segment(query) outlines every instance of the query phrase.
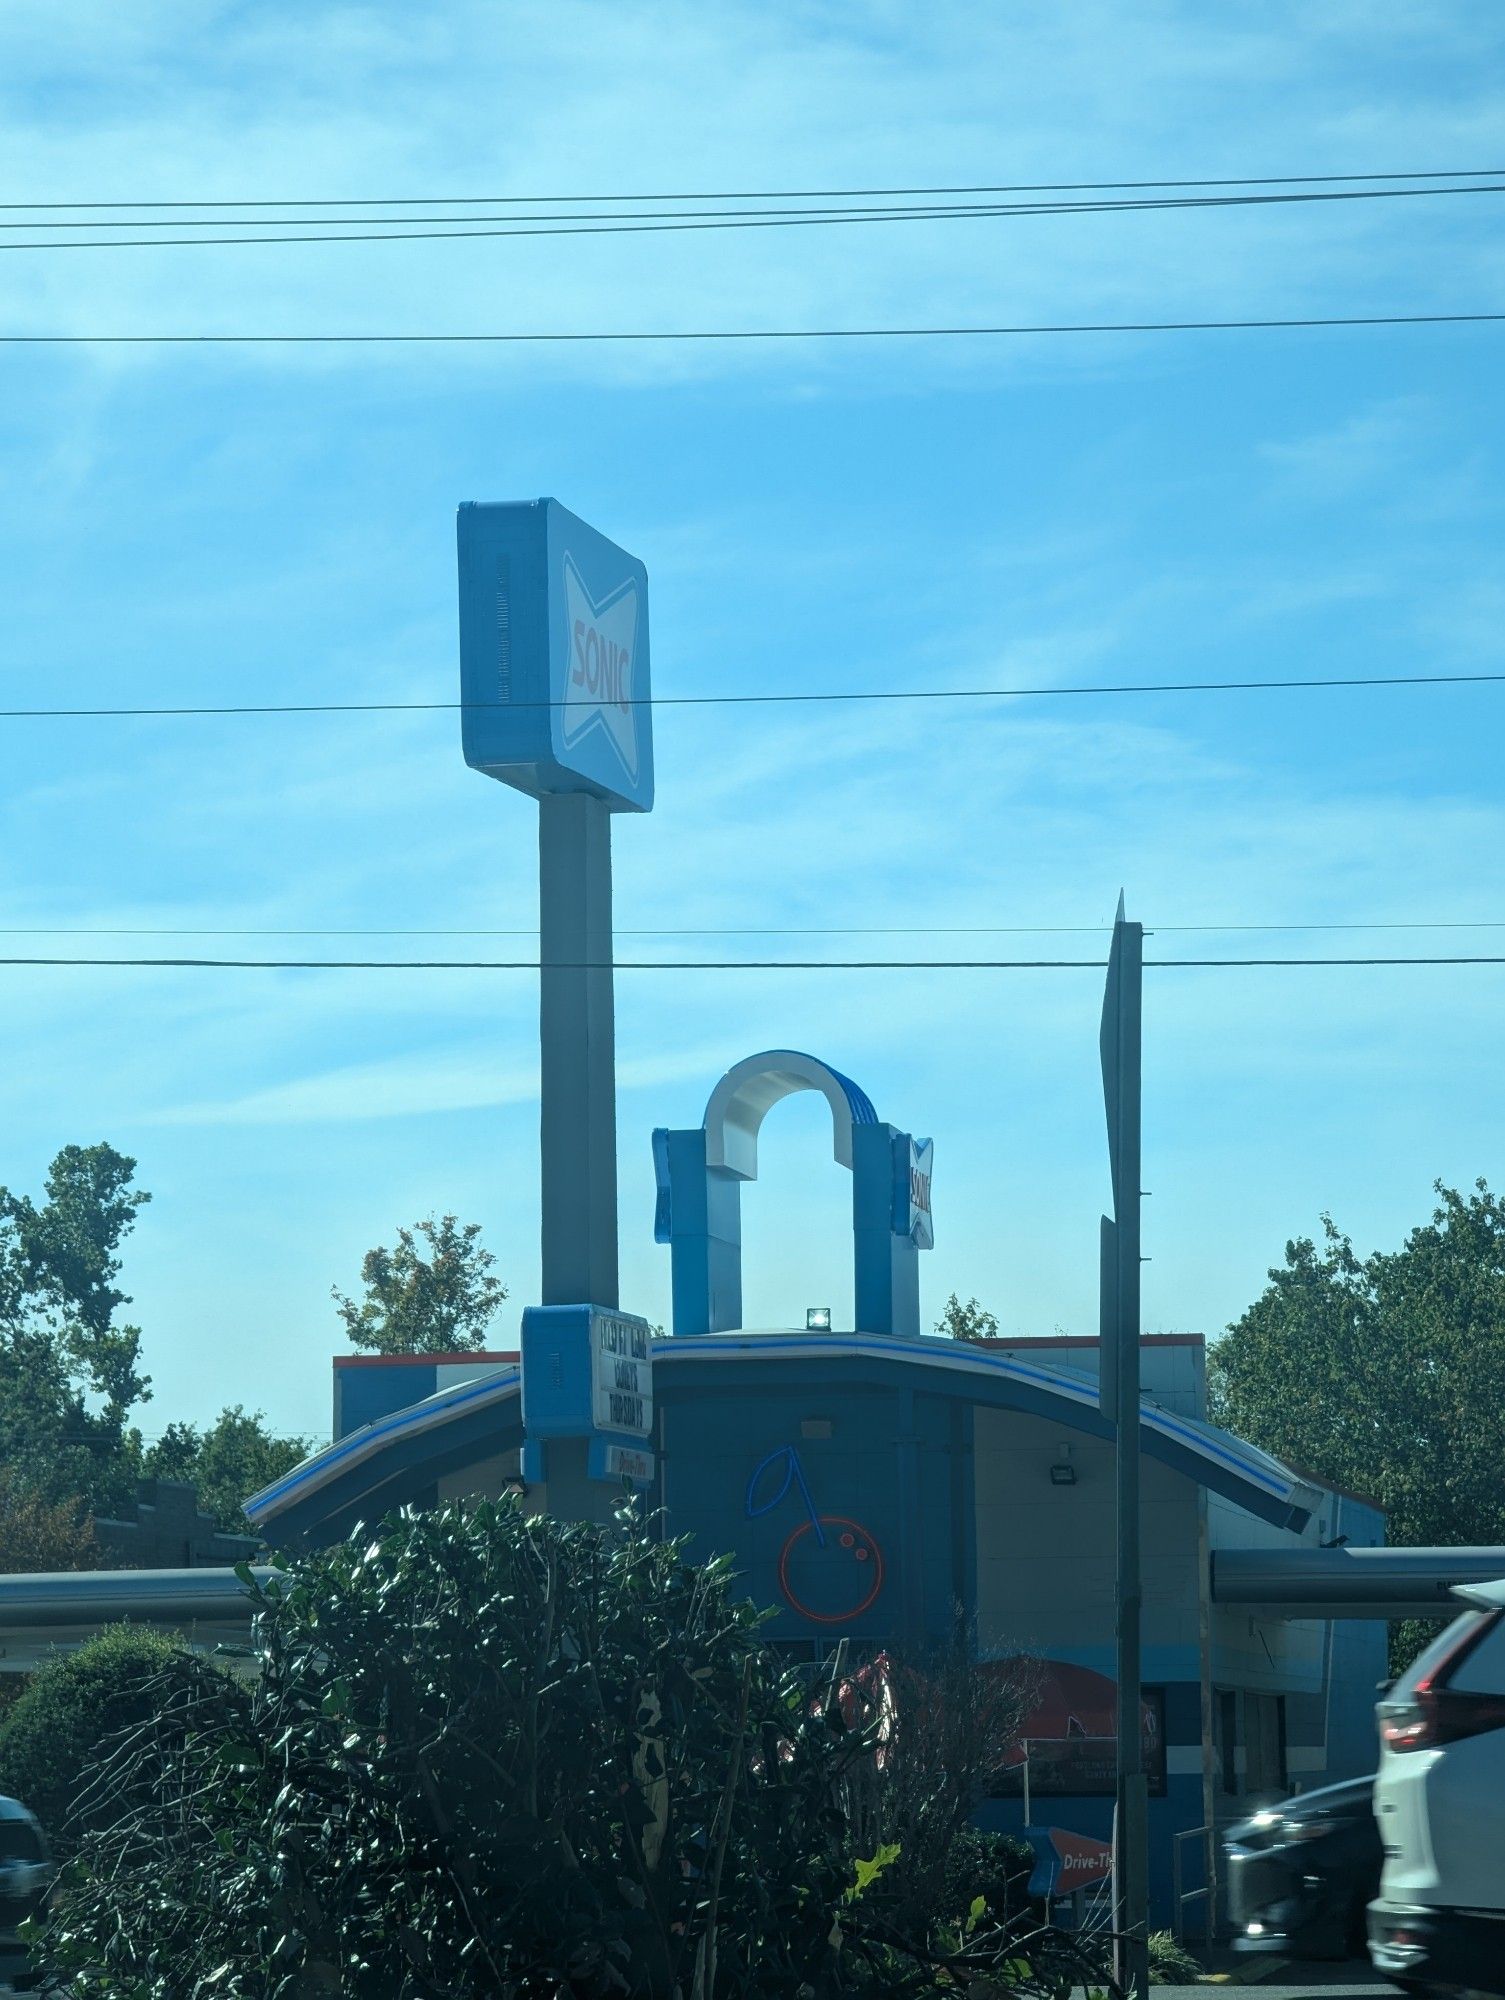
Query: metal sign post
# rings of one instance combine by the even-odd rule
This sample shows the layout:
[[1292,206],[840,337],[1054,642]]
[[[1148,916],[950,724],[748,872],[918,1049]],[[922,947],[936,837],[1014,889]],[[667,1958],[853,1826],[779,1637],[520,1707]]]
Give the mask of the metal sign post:
[[1141,1629],[1140,1378],[1141,1026],[1143,926],[1125,921],[1121,895],[1110,950],[1100,1036],[1100,1047],[1115,1215],[1102,1226],[1101,1402],[1115,1423],[1117,1523],[1116,1603],[1117,1621],[1117,1732],[1115,1806],[1116,1975],[1134,2000],[1148,1997],[1147,1790],[1143,1750]]
[[540,912],[541,1188],[541,1302],[547,1306],[588,1302],[613,1307],[619,1304],[614,1076],[614,1005],[612,964],[611,809],[605,801],[581,793],[559,793],[539,799]]
[[556,1466],[571,1458],[593,1478],[652,1480],[650,1355],[647,1323],[619,1313],[610,816],[651,810],[654,795],[646,572],[639,561],[550,498],[531,502],[461,506],[458,518],[463,749],[469,765],[537,799],[539,814],[541,1107],[541,1306],[525,1311],[522,1330],[525,1463],[530,1478],[545,1477],[545,1440],[556,1441]]

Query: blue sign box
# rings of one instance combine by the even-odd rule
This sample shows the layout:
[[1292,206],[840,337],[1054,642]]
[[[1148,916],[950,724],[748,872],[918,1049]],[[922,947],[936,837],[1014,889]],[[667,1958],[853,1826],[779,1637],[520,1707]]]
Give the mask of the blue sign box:
[[638,561],[549,497],[525,503],[464,503],[457,517],[463,750],[468,764],[535,797],[579,791],[604,799],[613,810],[650,811],[654,799],[646,569]]
[[652,1480],[654,1415],[651,1325],[644,1318],[593,1305],[527,1307],[521,1318],[521,1392],[526,1464],[540,1466],[539,1446],[544,1440],[573,1437],[589,1439],[589,1468],[595,1478],[629,1477],[643,1484]]

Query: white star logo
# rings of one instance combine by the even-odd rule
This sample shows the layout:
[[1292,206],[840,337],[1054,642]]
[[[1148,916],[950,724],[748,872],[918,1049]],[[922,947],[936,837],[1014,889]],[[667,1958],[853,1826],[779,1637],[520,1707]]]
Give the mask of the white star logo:
[[636,579],[629,579],[598,604],[588,589],[568,551],[563,560],[569,648],[569,662],[561,726],[563,742],[567,748],[592,732],[603,732],[613,746],[631,783],[636,783],[638,774],[637,712],[633,703],[639,596]]

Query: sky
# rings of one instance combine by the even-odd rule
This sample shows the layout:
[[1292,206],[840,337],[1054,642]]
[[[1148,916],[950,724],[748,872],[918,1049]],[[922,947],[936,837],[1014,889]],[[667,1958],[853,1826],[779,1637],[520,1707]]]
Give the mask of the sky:
[[[337,348],[0,346],[0,707],[455,699],[454,507],[554,494],[647,563],[658,694],[1498,673],[1505,668],[1505,333],[1487,325],[771,345]],[[1505,127],[1501,23],[1495,2],[932,5],[451,0],[441,6],[11,0],[0,20],[0,186],[7,201],[351,201],[1493,169]],[[658,711],[656,811],[614,824],[621,957],[1101,958],[1120,888],[1161,958],[1505,951],[1505,687],[1456,686]],[[328,1436],[335,1286],[353,1288],[364,1250],[433,1211],[478,1221],[511,1293],[494,1336],[507,1346],[538,1284],[536,979],[525,972],[208,971],[0,966],[0,1182],[35,1193],[60,1145],[110,1140],[151,1192],[124,1264],[155,1390],[142,1429],[244,1403],[282,1429]],[[497,331],[1016,323],[1505,310],[1499,195],[709,234],[100,250],[0,248],[0,334]],[[529,957],[537,914],[534,806],[464,766],[452,712],[211,719],[0,721],[0,955]],[[1097,1217],[1109,1200],[1096,1034],[1102,976],[1094,970],[623,971],[617,989],[623,1306],[667,1318],[667,1252],[652,1243],[652,1127],[695,1124],[721,1071],[761,1047],[810,1049],[859,1080],[887,1121],[934,1138],[936,1247],[921,1260],[927,1325],[952,1291],[981,1299],[1011,1337],[1096,1330]],[[1430,1211],[1432,1183],[1505,1182],[1505,966],[1164,969],[1145,976],[1145,1327],[1218,1333],[1254,1299],[1287,1243],[1331,1212],[1363,1251],[1395,1244]],[[819,1101],[797,1097],[772,1115],[745,1210],[747,1324],[797,1325],[811,1303],[851,1320],[849,1194]]]

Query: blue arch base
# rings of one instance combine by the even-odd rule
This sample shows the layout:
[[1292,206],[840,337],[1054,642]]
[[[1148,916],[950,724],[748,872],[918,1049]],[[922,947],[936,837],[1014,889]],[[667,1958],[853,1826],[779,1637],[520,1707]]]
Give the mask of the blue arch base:
[[785,1096],[807,1089],[825,1095],[833,1114],[833,1155],[852,1172],[855,1319],[861,1332],[919,1337],[918,1251],[933,1244],[930,1205],[931,1145],[878,1120],[871,1102],[856,1084],[816,1058],[793,1051],[768,1051],[734,1066],[713,1089],[702,1126],[681,1130],[655,1129],[653,1143],[658,1194],[654,1237],[671,1248],[673,1333],[681,1337],[735,1330],[743,1324],[740,1186],[757,1177],[757,1137],[768,1110]]

